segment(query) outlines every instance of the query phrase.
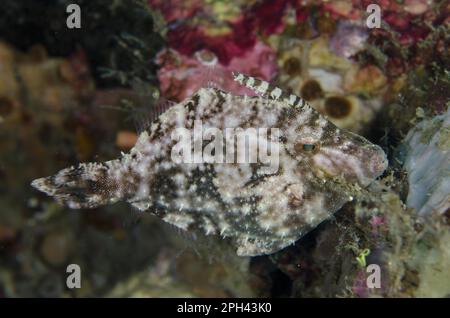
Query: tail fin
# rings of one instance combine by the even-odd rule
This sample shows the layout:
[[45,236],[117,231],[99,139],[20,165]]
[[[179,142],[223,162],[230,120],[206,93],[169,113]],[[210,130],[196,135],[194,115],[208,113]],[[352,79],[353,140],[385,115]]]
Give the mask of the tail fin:
[[120,199],[117,183],[109,175],[109,165],[101,163],[82,163],[77,166],[73,166],[60,171],[55,175],[43,178],[36,179],[30,184],[36,189],[45,193],[50,196],[54,197],[58,202],[73,209],[89,208],[93,208],[110,203],[115,202]]

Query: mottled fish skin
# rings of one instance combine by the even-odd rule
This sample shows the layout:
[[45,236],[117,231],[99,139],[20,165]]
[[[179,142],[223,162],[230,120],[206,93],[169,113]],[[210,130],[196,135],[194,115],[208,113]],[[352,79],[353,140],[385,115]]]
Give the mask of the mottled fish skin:
[[[140,210],[153,212],[165,221],[185,230],[200,230],[209,235],[219,235],[230,238],[236,247],[238,255],[251,256],[273,253],[291,244],[329,217],[351,199],[352,192],[355,186],[365,187],[386,169],[387,161],[383,150],[362,137],[336,127],[297,96],[288,94],[266,82],[249,77],[239,73],[234,73],[235,80],[257,92],[260,96],[235,96],[214,88],[203,88],[191,97],[167,110],[156,119],[148,130],[143,132],[132,150],[118,159],[102,163],[84,163],[62,170],[53,176],[34,180],[32,185],[70,208],[92,208],[124,199]],[[271,143],[279,145],[279,170],[269,174],[260,163],[241,164],[201,163],[175,163],[171,158],[171,150],[174,142],[171,136],[173,130],[178,127],[193,129],[194,120],[201,120],[204,127],[231,128],[263,127],[280,129],[280,137],[271,136]]]

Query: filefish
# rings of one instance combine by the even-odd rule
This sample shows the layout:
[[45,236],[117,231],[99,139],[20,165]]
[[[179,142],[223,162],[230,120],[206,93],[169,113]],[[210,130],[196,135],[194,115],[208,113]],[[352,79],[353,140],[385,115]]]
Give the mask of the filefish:
[[[187,231],[199,231],[207,235],[219,235],[227,238],[236,249],[237,254],[243,256],[254,256],[274,253],[292,244],[319,224],[328,219],[347,202],[352,200],[356,190],[367,186],[383,173],[388,164],[385,154],[381,148],[360,136],[337,127],[316,111],[304,100],[269,83],[243,74],[235,72],[232,76],[233,80],[255,92],[256,96],[236,96],[217,87],[200,88],[195,94],[160,114],[140,136],[131,151],[114,160],[94,163],[82,163],[62,170],[54,175],[32,181],[32,186],[52,197],[62,204],[73,209],[93,208],[123,200],[128,202],[138,210],[151,212],[167,222]],[[197,121],[201,122],[203,126],[223,130],[230,128],[277,128],[278,134],[266,134],[272,155],[278,155],[278,169],[269,169],[259,156],[256,162],[180,162],[173,159],[173,148],[177,142],[172,136],[178,127],[192,132]],[[221,146],[238,150],[225,139]]]

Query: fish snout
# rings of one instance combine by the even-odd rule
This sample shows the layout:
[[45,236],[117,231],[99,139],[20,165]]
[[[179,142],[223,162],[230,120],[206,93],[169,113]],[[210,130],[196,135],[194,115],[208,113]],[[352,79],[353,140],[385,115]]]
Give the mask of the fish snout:
[[377,178],[378,177],[386,170],[388,166],[388,162],[387,157],[385,153],[382,148],[376,145],[372,145],[370,150],[367,164],[368,166],[369,177],[373,178]]

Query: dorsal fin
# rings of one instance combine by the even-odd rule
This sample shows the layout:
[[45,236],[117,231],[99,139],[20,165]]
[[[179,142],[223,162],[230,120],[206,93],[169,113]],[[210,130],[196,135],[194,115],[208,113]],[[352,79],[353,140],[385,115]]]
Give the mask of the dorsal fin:
[[177,103],[174,102],[161,97],[156,102],[144,111],[142,111],[139,113],[135,113],[135,119],[134,117],[136,127],[138,132],[140,133],[148,129],[155,120],[162,114]]

